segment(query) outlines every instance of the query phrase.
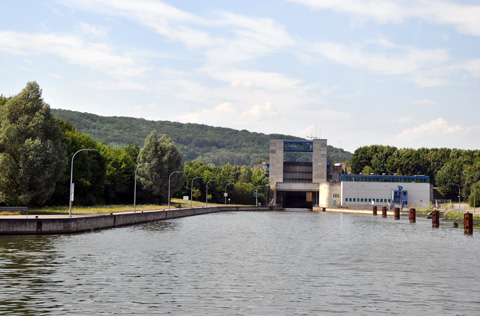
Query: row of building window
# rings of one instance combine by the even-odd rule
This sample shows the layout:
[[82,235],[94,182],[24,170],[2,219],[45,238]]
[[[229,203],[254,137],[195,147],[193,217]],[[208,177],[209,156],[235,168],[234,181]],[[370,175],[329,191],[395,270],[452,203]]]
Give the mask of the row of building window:
[[[367,198],[358,198],[358,202],[363,203],[361,202],[366,202],[371,203],[372,201],[378,203],[391,203],[391,199]],[[357,202],[357,198],[345,198],[345,202]]]
[[406,183],[429,183],[429,176],[378,176],[372,175],[374,176],[358,175],[341,175],[341,181],[352,182],[383,182]]

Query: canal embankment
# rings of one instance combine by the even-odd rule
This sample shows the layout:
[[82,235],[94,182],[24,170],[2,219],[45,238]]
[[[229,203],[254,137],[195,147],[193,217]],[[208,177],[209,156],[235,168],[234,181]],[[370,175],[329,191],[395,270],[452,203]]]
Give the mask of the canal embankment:
[[262,211],[271,210],[267,207],[252,207],[232,206],[217,207],[189,208],[182,208],[166,210],[155,210],[131,212],[123,212],[104,214],[98,214],[70,215],[10,215],[0,216],[0,235],[25,234],[69,234],[123,226],[170,219],[199,215],[221,212],[242,211]]

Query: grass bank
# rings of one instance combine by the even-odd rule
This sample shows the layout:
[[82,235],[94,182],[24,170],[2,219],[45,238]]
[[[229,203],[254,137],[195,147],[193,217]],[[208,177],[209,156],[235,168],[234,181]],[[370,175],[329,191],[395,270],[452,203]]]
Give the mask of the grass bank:
[[[452,220],[463,220],[464,218],[464,212],[462,211],[449,211],[445,213],[444,214],[443,218],[445,219]],[[474,214],[473,219],[476,220],[480,220],[480,214]]]
[[[120,212],[126,212],[133,211],[133,205],[100,205],[102,206],[72,207],[72,214],[104,214]],[[56,206],[54,207],[30,208],[28,213],[32,215],[64,215],[69,214],[69,206]],[[171,199],[170,208],[173,209],[181,207],[185,207],[189,208],[192,204],[194,207],[204,207],[205,203],[203,202],[193,201],[193,204],[189,199],[188,201],[181,199]],[[136,211],[160,210],[169,208],[167,204],[163,204],[161,205],[136,205]],[[0,212],[0,215],[22,215],[18,212]],[[208,206],[222,206],[225,204],[219,204],[209,203]],[[229,206],[238,206],[240,205],[235,205],[229,204]]]

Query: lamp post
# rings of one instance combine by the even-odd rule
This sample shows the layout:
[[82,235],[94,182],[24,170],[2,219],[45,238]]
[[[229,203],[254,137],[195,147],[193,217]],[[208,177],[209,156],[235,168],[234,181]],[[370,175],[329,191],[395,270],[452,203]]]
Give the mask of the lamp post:
[[215,182],[217,181],[213,179],[208,181],[207,180],[206,189],[206,202],[205,207],[209,206],[208,205],[208,185],[211,181],[215,181]]
[[473,213],[475,216],[475,205],[476,207],[475,200],[475,193],[476,183],[474,183],[474,191],[473,206],[474,208]]
[[191,208],[193,208],[193,183],[195,179],[203,179],[203,177],[194,177],[191,182]]
[[71,164],[71,168],[70,187],[69,208],[69,215],[71,218],[72,214],[72,202],[74,198],[73,181],[73,165],[74,159],[77,154],[82,151],[99,151],[99,149],[81,149],[74,153],[74,154],[72,157]]
[[135,170],[134,183],[134,212],[136,212],[136,185],[137,171],[140,166],[146,165],[150,165],[153,163],[141,163],[143,164],[139,164],[136,168]]
[[224,193],[225,200],[225,204],[226,206],[227,198],[227,186],[231,184],[232,185],[234,184],[232,183],[227,183],[225,187],[225,195]]
[[171,176],[176,173],[181,173],[184,171],[180,170],[176,170],[178,171],[174,171],[169,175],[168,186],[168,209],[170,209],[170,184]]
[[458,195],[459,201],[459,206],[458,204],[459,208],[459,211],[461,211],[460,204],[460,186],[457,184],[453,183],[449,183],[447,184],[452,184],[457,186],[459,191]]

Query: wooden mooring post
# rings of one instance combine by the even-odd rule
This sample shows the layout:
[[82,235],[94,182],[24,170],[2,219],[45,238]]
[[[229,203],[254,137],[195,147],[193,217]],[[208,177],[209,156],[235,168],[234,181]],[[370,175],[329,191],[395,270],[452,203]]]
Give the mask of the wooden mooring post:
[[386,218],[387,216],[387,207],[383,206],[385,207],[382,207],[382,218]]
[[416,221],[416,212],[415,208],[411,208],[410,210],[410,214],[409,217],[410,223],[415,223]]
[[394,214],[395,220],[399,220],[400,218],[400,208],[394,208]]
[[432,210],[432,227],[434,228],[438,228],[439,226],[439,221],[440,215],[438,210],[434,210],[433,212]]
[[377,216],[377,206],[373,206],[373,216]]
[[467,211],[464,215],[464,234],[468,235],[472,235],[473,233],[473,214],[468,212]]

